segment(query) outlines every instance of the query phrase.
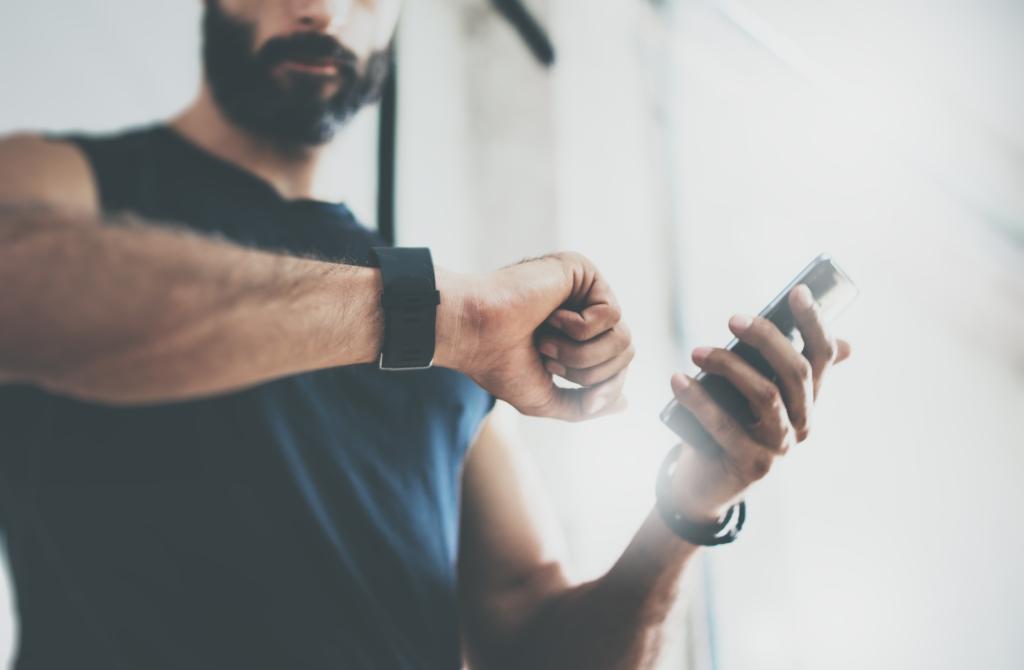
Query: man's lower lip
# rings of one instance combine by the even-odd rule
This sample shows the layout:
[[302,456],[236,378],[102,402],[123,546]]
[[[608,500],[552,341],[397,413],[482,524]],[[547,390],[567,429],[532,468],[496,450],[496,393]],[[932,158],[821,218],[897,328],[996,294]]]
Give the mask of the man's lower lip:
[[333,76],[338,74],[338,67],[333,63],[314,63],[298,61],[285,61],[281,66],[296,70],[313,74],[318,74],[328,76]]

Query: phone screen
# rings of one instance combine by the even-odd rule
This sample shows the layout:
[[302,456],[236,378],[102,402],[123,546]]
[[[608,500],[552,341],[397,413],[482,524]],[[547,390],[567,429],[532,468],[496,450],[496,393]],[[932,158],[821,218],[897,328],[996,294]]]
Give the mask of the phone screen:
[[[807,285],[819,306],[824,322],[829,324],[854,301],[859,291],[848,276],[828,254],[821,254],[806,267],[760,312],[760,316],[772,322],[796,346],[802,348],[799,332],[787,298],[791,290],[801,283]],[[744,396],[723,377],[702,372],[695,378],[714,400],[742,424],[748,424],[757,420]],[[720,448],[691,412],[672,400],[660,414],[661,420],[685,441],[697,448],[714,449]],[[733,351],[766,377],[774,382],[776,378],[775,372],[757,350],[734,338],[725,348]]]

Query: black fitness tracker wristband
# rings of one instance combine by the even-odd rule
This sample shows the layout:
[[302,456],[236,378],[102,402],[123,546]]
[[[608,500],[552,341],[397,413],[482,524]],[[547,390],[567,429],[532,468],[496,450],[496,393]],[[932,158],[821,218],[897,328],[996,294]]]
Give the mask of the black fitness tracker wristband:
[[436,321],[437,307],[440,303],[440,294],[436,287],[434,269],[429,248],[416,248],[375,247],[371,251],[381,271],[383,290],[381,300],[384,316],[383,340],[379,363],[380,370],[396,371],[421,370],[432,367],[436,338]]
[[656,489],[657,508],[662,519],[674,533],[691,544],[705,546],[715,546],[733,542],[741,531],[746,518],[746,509],[745,500],[733,505],[720,523],[704,524],[694,522],[686,518],[678,509],[672,497],[671,477],[683,445],[678,443],[667,455],[659,471]]

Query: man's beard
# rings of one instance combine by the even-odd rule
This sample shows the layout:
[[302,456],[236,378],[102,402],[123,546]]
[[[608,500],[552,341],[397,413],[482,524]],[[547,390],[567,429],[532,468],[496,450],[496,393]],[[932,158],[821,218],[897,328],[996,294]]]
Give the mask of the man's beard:
[[[320,33],[304,32],[270,39],[258,51],[254,51],[254,26],[225,14],[215,0],[207,3],[203,23],[203,51],[205,74],[215,100],[227,117],[243,129],[255,135],[284,146],[323,144],[330,140],[337,129],[362,107],[379,99],[389,72],[391,48],[373,53],[362,68],[356,56],[331,37]],[[329,58],[338,68],[337,91],[327,98],[322,94],[325,78],[298,71],[287,72],[287,86],[274,79],[272,70],[286,61],[307,61]]]

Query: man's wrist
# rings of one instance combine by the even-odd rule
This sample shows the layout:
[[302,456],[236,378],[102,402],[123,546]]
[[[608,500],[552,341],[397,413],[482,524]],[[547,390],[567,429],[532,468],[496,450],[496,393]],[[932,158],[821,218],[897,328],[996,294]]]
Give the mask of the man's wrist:
[[437,311],[435,352],[434,361],[435,365],[465,372],[471,367],[470,362],[476,354],[481,318],[479,299],[471,290],[474,281],[472,277],[455,273],[439,268],[435,268],[435,281],[440,294],[440,303]]
[[693,490],[696,486],[692,480],[688,480],[685,470],[688,464],[678,462],[670,478],[671,494],[677,510],[686,516],[690,521],[700,524],[710,524],[721,523],[732,507],[730,503],[715,505],[702,504],[699,500],[701,492]]
[[[471,288],[477,279],[435,267],[435,283],[442,299],[437,309],[434,365],[464,371],[468,369],[468,363],[475,354],[480,320],[477,300],[471,293]],[[362,317],[357,320],[365,326],[359,332],[363,335],[357,345],[359,362],[377,363],[383,346],[384,330],[384,310],[381,304],[383,283],[380,269],[344,266],[331,274],[328,283],[328,293],[334,301],[338,295],[351,294],[353,281],[361,287],[357,294],[366,295],[368,299],[361,305]],[[339,364],[331,360],[330,365]]]

